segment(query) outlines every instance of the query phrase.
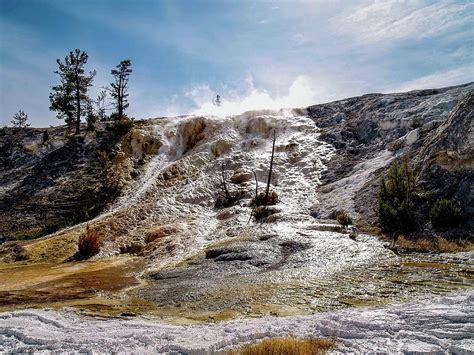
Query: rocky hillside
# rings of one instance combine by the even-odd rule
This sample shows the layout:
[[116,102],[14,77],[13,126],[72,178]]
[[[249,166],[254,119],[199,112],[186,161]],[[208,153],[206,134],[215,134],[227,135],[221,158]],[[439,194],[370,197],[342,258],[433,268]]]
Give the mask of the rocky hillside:
[[337,150],[322,178],[323,185],[319,188],[319,201],[313,208],[313,216],[327,219],[336,208],[344,208],[355,215],[359,225],[367,227],[376,224],[375,206],[379,179],[385,168],[391,161],[402,156],[408,156],[417,176],[417,185],[422,196],[420,209],[425,211],[439,198],[453,198],[459,201],[469,221],[473,221],[473,209],[474,205],[473,192],[474,177],[473,172],[473,109],[474,83],[440,89],[412,91],[407,93],[387,94],[371,94],[330,103],[308,107],[308,112],[317,126],[323,129],[321,139],[335,146]]
[[[361,227],[376,226],[375,206],[379,177],[389,163],[400,156],[409,156],[417,173],[419,186],[423,192],[422,210],[427,210],[437,198],[454,198],[460,201],[471,223],[474,207],[473,192],[473,97],[474,83],[461,86],[394,94],[370,94],[325,104],[308,107],[306,112],[319,130],[307,133],[307,141],[318,147],[322,141],[335,152],[319,171],[320,179],[314,182],[314,188],[321,183],[315,196],[308,196],[312,204],[311,215],[319,219],[333,218],[334,210],[344,209],[350,212]],[[94,132],[83,131],[79,137],[72,136],[66,127],[42,129],[3,129],[0,133],[0,239],[35,238],[95,217],[114,201],[129,182],[138,177],[148,184],[147,176],[154,173],[147,162],[158,153],[160,146],[166,145],[168,159],[176,161],[163,177],[166,187],[178,180],[194,178],[184,170],[182,157],[192,154],[190,150],[201,141],[213,142],[210,147],[211,156],[215,158],[236,147],[236,142],[225,136],[218,139],[217,123],[206,118],[193,118],[164,134],[170,123],[156,124],[157,120],[138,123],[128,132],[111,124],[100,124]],[[265,118],[258,118],[259,112],[240,115],[233,124],[244,125],[247,132],[265,136],[275,125],[285,132],[288,127]],[[265,183],[266,166],[258,170],[261,183]],[[252,145],[245,141],[237,143],[245,149],[252,149]],[[252,175],[244,169],[239,173],[244,177]],[[278,176],[277,169],[274,184],[286,177]],[[295,175],[286,179],[306,178]],[[147,188],[134,185],[134,190]],[[210,164],[207,157],[201,164]]]
[[30,239],[51,233],[61,228],[85,221],[95,216],[117,197],[124,186],[132,179],[140,174],[140,168],[149,156],[156,153],[159,147],[153,137],[145,135],[138,127],[127,133],[127,127],[110,124],[100,124],[95,131],[87,132],[83,126],[81,135],[75,137],[66,126],[44,129],[26,128],[20,129],[4,128],[0,133],[0,239]]

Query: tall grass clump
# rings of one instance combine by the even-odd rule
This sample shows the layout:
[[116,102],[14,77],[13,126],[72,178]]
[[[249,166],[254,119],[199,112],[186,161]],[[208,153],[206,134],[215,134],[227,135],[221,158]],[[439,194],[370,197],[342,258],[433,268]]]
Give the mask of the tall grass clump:
[[266,339],[256,344],[246,345],[229,353],[233,355],[313,355],[327,352],[335,347],[335,341],[332,339],[297,339],[287,337],[289,338],[276,338]]
[[340,224],[345,228],[353,223],[352,219],[348,213],[345,210],[341,210],[336,212],[336,219],[339,224]]
[[101,248],[101,242],[99,233],[95,230],[91,230],[87,224],[86,228],[86,232],[80,236],[78,243],[78,249],[80,256],[86,258],[90,257],[99,253]]

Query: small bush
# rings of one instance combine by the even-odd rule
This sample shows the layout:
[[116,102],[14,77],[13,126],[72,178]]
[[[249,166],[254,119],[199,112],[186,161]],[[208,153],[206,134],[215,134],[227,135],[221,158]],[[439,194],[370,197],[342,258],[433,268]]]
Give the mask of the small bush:
[[95,125],[96,123],[99,119],[97,115],[92,112],[89,112],[86,118],[87,126],[86,130],[88,131],[92,131],[95,129]]
[[236,355],[279,355],[283,354],[288,355],[307,355],[320,354],[329,351],[335,347],[335,341],[332,339],[304,339],[282,338],[273,338],[271,339],[266,339],[255,344],[247,345],[233,351],[229,352],[229,354]]
[[72,144],[76,144],[78,140],[76,136],[77,135],[67,133],[65,136],[66,139],[68,143]]
[[378,216],[380,225],[384,231],[397,235],[411,232],[416,229],[418,222],[416,215],[414,200],[415,196],[415,176],[406,159],[400,163],[393,163],[390,168],[387,175],[387,180],[382,175],[378,197]]
[[253,214],[256,221],[261,220],[271,215],[276,213],[276,210],[269,208],[268,208],[265,206],[259,206],[261,207],[257,207],[253,210]]
[[44,132],[43,130],[42,140],[42,144],[45,144],[49,139],[49,135],[47,130],[45,130]]
[[265,193],[264,192],[260,192],[257,196],[253,198],[250,205],[253,206],[260,206],[273,205],[277,204],[279,200],[278,197],[277,193],[275,191],[271,191],[268,196],[268,198],[267,198]]
[[216,199],[214,205],[215,208],[218,209],[227,208],[233,206],[239,202],[244,196],[246,194],[242,191],[240,190],[238,191],[229,193],[229,195],[223,194],[219,194]]
[[134,125],[134,121],[133,120],[126,117],[122,119],[114,121],[114,123],[109,126],[108,125],[108,129],[112,131],[116,136],[122,136],[128,133],[132,129]]
[[435,228],[453,228],[459,226],[462,222],[462,211],[454,201],[445,199],[437,200],[430,212],[430,219],[432,223]]
[[350,216],[346,211],[342,210],[337,212],[336,213],[336,219],[338,222],[340,224],[345,227],[352,224],[352,220]]
[[100,236],[98,232],[89,228],[89,224],[86,227],[86,233],[80,236],[79,240],[78,245],[79,254],[84,257],[90,257],[100,252],[101,246]]

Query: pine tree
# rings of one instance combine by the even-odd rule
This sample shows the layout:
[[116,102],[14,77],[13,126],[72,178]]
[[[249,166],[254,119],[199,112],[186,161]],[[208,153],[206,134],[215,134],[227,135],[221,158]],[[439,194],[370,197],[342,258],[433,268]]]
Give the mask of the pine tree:
[[75,134],[79,134],[81,118],[87,115],[91,100],[87,94],[88,88],[92,85],[93,79],[96,73],[95,70],[86,75],[84,67],[88,60],[87,53],[76,48],[75,51],[71,51],[65,58],[64,63],[59,59],[56,61],[60,69],[54,72],[60,76],[60,84],[53,87],[49,97],[50,99],[50,110],[57,112],[57,117],[64,120],[69,125],[75,124],[76,129]]
[[106,98],[107,95],[106,90],[102,90],[98,95],[98,96],[95,102],[96,109],[96,113],[100,121],[107,121],[106,110],[106,106],[105,102]]
[[129,107],[128,98],[128,85],[129,77],[132,72],[130,68],[131,64],[131,60],[122,60],[120,64],[115,67],[118,69],[112,69],[111,72],[114,78],[114,82],[111,83],[111,90],[110,88],[111,95],[115,102],[114,103],[115,108],[117,111],[115,115],[117,120],[122,120],[124,116],[124,111]]
[[11,122],[12,123],[14,127],[22,128],[25,127],[29,127],[30,125],[31,124],[27,123],[28,119],[28,115],[24,112],[25,111],[19,110],[19,112],[14,114],[12,119]]
[[387,232],[392,233],[394,237],[401,233],[408,233],[416,228],[417,224],[417,218],[414,205],[415,193],[415,176],[413,171],[410,167],[406,158],[401,163],[395,162],[391,166],[385,179],[382,174],[378,197],[378,212],[379,222],[383,230]]

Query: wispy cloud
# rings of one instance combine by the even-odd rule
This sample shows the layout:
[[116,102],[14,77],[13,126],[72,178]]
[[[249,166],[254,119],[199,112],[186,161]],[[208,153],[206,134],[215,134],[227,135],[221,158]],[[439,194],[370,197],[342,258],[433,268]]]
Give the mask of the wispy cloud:
[[[0,110],[2,123],[8,123],[13,112],[21,108],[30,113],[34,125],[58,124],[54,114],[48,110],[48,91],[57,82],[55,60],[77,46],[91,54],[88,68],[97,69],[92,96],[101,86],[110,83],[110,69],[122,59],[131,57],[134,71],[130,81],[130,107],[127,113],[138,118],[199,112],[227,114],[262,108],[298,107],[373,92],[459,84],[472,80],[472,65],[474,58],[474,2],[467,0],[412,0],[408,1],[341,0],[234,2],[222,1],[196,2],[129,0],[109,0],[76,2],[49,0],[38,2],[9,2],[0,0],[1,5],[13,4],[0,13],[2,40],[0,47]],[[224,104],[219,109],[211,104],[216,94],[222,95]]]
[[333,19],[334,30],[349,36],[362,43],[369,44],[386,41],[393,41],[405,39],[419,39],[431,37],[460,27],[469,23],[473,23],[474,17],[474,3],[458,3],[451,1],[442,1],[434,3],[427,3],[426,1],[374,0],[362,6],[354,7],[350,6],[346,11]]
[[442,71],[420,77],[389,89],[388,92],[401,92],[420,89],[424,89],[444,87],[474,81],[474,64],[472,64],[445,71]]

